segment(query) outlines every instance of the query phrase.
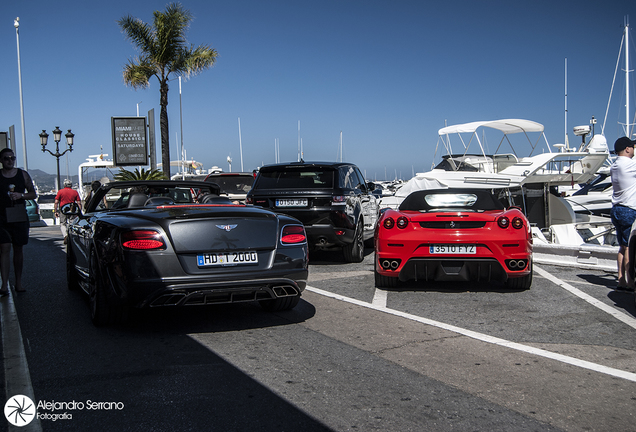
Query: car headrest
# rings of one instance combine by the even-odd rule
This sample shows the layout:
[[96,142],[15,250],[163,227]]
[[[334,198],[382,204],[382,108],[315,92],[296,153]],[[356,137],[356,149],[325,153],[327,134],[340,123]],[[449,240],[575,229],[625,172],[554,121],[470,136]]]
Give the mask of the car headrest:
[[211,194],[206,194],[201,198],[200,202],[204,204],[233,204],[233,203],[229,198],[215,195]]
[[143,207],[145,203],[148,199],[148,196],[142,193],[134,193],[130,195],[128,202],[128,208],[141,207]]

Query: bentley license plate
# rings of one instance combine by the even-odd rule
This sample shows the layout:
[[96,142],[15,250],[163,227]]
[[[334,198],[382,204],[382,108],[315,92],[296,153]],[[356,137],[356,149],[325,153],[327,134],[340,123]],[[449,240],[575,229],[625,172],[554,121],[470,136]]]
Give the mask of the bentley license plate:
[[430,245],[430,253],[433,254],[476,254],[476,245],[464,244],[437,244],[435,245]]
[[276,207],[307,207],[308,203],[308,202],[306,198],[302,198],[298,199],[277,199],[276,202]]
[[238,252],[228,252],[210,253],[199,255],[197,257],[197,265],[200,267],[232,265],[258,264],[258,254],[254,251],[240,251]]

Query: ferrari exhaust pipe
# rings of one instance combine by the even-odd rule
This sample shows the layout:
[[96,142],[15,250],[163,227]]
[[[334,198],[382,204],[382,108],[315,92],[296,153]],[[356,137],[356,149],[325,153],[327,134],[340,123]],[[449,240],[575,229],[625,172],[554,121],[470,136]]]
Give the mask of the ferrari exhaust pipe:
[[396,260],[392,260],[394,261],[391,261],[390,265],[391,269],[395,270],[399,265],[399,262]]
[[507,263],[507,267],[511,270],[523,270],[527,265],[527,261],[522,259],[520,260],[508,260]]
[[391,262],[388,260],[383,260],[381,264],[384,269],[389,269],[391,266]]

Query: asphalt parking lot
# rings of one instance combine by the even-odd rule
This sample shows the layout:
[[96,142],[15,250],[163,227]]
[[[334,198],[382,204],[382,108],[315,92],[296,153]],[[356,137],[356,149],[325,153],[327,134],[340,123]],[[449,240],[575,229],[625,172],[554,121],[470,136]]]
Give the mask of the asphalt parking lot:
[[[636,316],[631,295],[613,291],[614,273],[555,266],[536,266],[533,287],[528,291],[511,292],[493,284],[405,284],[393,290],[377,290],[373,283],[373,255],[370,249],[361,264],[344,264],[337,254],[318,253],[311,256],[309,286],[296,310],[271,315],[250,304],[143,315],[126,326],[96,329],[90,322],[85,298],[66,289],[63,245],[57,227],[33,228],[27,266],[39,265],[41,272],[28,272],[29,292],[1,300],[6,394],[28,394],[29,380],[34,400],[68,400],[83,398],[120,401],[127,406],[123,412],[76,413],[72,421],[40,421],[41,430],[99,430],[102,425],[126,430],[132,417],[143,430],[174,430],[179,426],[220,430],[414,430],[633,430],[636,402]],[[8,304],[13,303],[21,330],[22,354],[6,350]],[[265,414],[273,410],[287,413],[286,421],[276,422]]]

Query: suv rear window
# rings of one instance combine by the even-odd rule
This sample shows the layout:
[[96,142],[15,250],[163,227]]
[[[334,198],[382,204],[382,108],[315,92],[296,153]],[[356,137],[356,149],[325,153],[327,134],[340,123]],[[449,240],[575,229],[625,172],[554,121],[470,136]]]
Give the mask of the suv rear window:
[[291,168],[289,169],[283,168],[278,170],[260,172],[256,186],[260,189],[303,189],[330,188],[334,187],[334,169],[317,170],[295,169]]
[[254,179],[253,175],[232,175],[230,174],[226,175],[220,174],[222,175],[209,175],[206,177],[206,181],[216,183],[220,187],[222,192],[233,194],[246,194],[251,189]]

